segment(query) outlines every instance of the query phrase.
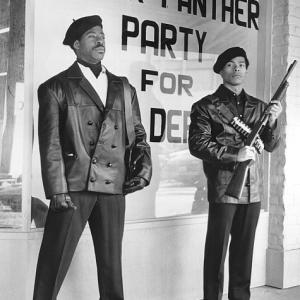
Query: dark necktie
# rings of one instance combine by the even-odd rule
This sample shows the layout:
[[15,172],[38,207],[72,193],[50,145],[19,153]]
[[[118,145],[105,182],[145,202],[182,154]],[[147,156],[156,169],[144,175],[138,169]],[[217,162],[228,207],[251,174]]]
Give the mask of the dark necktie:
[[101,61],[99,63],[93,64],[88,63],[80,59],[77,59],[77,62],[81,64],[86,67],[90,68],[93,73],[94,74],[97,79],[100,74],[102,70]]

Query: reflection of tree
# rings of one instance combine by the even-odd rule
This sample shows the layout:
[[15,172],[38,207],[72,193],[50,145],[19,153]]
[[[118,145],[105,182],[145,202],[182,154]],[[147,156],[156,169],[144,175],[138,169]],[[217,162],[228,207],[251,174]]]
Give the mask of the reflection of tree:
[[[12,222],[12,226],[17,226],[14,213],[21,211],[21,192],[22,188],[21,173],[21,163],[18,167],[18,172],[13,172],[17,170],[12,170],[12,162],[13,154],[17,154],[17,161],[14,161],[15,165],[19,165],[18,162],[22,157],[22,148],[17,145],[14,146],[18,135],[22,136],[24,132],[15,132],[20,129],[15,125],[21,121],[17,117],[16,113],[20,107],[16,107],[16,101],[19,100],[23,101],[23,99],[16,99],[17,83],[24,83],[24,46],[25,24],[25,1],[21,0],[10,1],[6,0],[1,1],[0,24],[0,28],[3,29],[0,35],[0,43],[1,47],[0,56],[0,146],[0,211],[5,211],[7,225]],[[19,126],[23,128],[23,123]]]
[[1,156],[0,173],[9,174],[10,169],[11,158],[13,143],[15,120],[15,103],[16,83],[24,81],[23,73],[24,69],[24,56],[25,12],[25,2],[22,0],[17,0],[15,1],[10,1],[10,9],[5,13],[8,13],[10,17],[9,21],[10,25],[6,24],[9,31],[4,37],[4,42],[6,42],[6,49],[8,50],[1,54],[1,58],[5,60],[6,64],[2,68],[1,73],[6,73],[6,85],[2,79],[1,90],[0,107],[3,107],[6,114],[2,114],[0,122],[4,129],[1,144]]
[[[0,187],[0,220],[3,222],[0,222],[0,227],[5,226],[16,227],[20,226],[21,220],[21,214],[17,214],[22,211],[21,200],[22,184],[20,179],[18,179],[17,182],[8,184],[3,184]],[[43,201],[35,197],[31,197],[31,221],[34,222],[36,228],[43,228],[45,223],[48,207]]]

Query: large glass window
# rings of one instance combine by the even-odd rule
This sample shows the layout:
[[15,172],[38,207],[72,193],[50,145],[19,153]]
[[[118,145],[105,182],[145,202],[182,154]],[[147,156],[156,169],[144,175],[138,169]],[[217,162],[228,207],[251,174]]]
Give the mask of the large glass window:
[[22,216],[22,176],[24,141],[23,142],[24,130],[24,61],[25,1],[16,1],[2,0],[0,10],[0,228],[17,228],[21,227],[23,223]]
[[[270,32],[267,1],[247,0],[243,1],[167,0],[145,1],[101,0],[87,0],[83,3],[78,0],[49,0],[35,2],[34,70],[34,87],[35,91],[42,82],[71,65],[76,58],[70,48],[62,45],[65,32],[72,20],[86,15],[99,14],[103,19],[104,31],[106,35],[106,52],[103,64],[114,74],[127,76],[132,84],[136,87],[141,109],[143,123],[146,129],[152,150],[153,166],[153,178],[150,186],[144,190],[127,196],[127,219],[131,220],[207,213],[206,180],[203,173],[201,161],[191,156],[188,149],[187,142],[190,109],[194,102],[215,90],[221,82],[221,78],[211,70],[218,54],[231,46],[240,46],[246,50],[250,61],[250,65],[246,87],[248,92],[265,100],[269,92],[269,60],[266,53],[270,44],[269,37]],[[33,156],[33,197],[46,204],[41,181],[37,140],[35,136]],[[36,97],[34,103],[34,118],[36,127],[38,106]],[[267,190],[264,188],[266,208]]]

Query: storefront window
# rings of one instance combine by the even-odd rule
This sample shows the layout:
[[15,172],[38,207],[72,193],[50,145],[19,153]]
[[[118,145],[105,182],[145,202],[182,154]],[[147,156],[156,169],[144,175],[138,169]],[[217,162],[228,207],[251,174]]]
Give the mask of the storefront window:
[[[34,86],[35,91],[41,83],[71,65],[75,58],[71,49],[62,45],[65,32],[72,20],[86,15],[97,14],[101,15],[106,36],[106,52],[103,63],[109,71],[117,75],[127,76],[131,84],[136,87],[141,109],[143,123],[146,129],[152,150],[153,174],[151,185],[144,190],[127,196],[127,220],[133,220],[207,213],[206,179],[203,173],[201,161],[191,156],[187,144],[190,109],[193,103],[216,89],[221,82],[221,78],[211,70],[218,54],[233,46],[243,47],[247,52],[250,61],[250,65],[246,89],[249,93],[264,99],[269,90],[268,79],[269,69],[264,66],[269,62],[265,55],[269,45],[269,24],[266,1],[186,1],[174,0],[154,1],[114,0],[110,1],[94,0],[79,1],[63,0],[36,1],[35,10],[35,44]],[[33,156],[33,196],[45,203],[40,173],[37,142],[35,142]],[[38,103],[34,99],[34,118],[36,127]]]
[[22,166],[24,141],[23,138],[24,134],[23,130],[24,126],[24,78],[23,74],[24,68],[24,50],[25,14],[24,1],[13,1],[6,0],[1,1],[0,20],[0,228],[18,228],[22,226]]

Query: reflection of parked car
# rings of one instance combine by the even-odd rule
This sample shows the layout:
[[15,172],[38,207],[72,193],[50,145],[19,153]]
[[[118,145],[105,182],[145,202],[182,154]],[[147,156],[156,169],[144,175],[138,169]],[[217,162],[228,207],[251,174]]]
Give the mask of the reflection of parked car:
[[[0,178],[0,227],[19,227],[22,221],[22,186],[21,177],[13,178],[8,175],[2,175]],[[46,217],[48,209],[48,206],[41,200],[35,197],[31,197],[31,221],[34,221],[35,227],[39,228],[44,227]]]
[[10,175],[2,174],[0,176],[0,228],[18,228],[22,222],[21,205],[21,198],[22,186],[20,182],[18,182],[17,178],[12,178]]
[[22,185],[19,181],[18,178],[12,178],[12,176],[8,175],[3,175],[2,173],[0,180],[0,210],[3,211],[9,211],[20,212],[21,210],[21,201]]
[[202,170],[202,164],[200,160],[190,155],[189,150],[180,150],[160,157],[161,162],[162,166],[162,172],[161,181],[172,181],[176,182],[176,185],[181,184],[187,186],[195,186],[196,182],[200,181],[206,183],[206,180]]

